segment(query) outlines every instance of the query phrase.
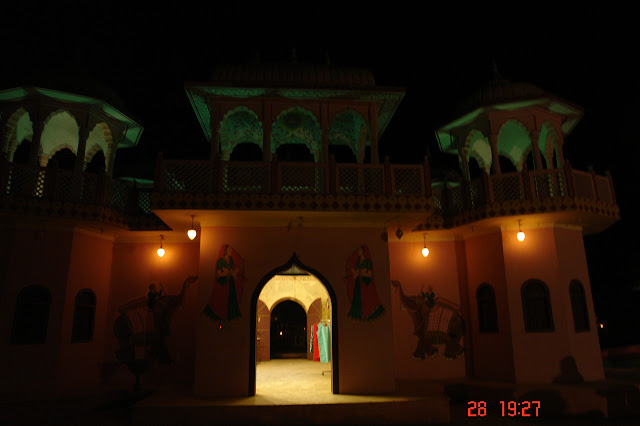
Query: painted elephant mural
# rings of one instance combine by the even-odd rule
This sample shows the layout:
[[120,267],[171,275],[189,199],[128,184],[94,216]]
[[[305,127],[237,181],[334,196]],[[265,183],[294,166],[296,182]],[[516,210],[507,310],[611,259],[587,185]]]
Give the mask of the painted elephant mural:
[[171,362],[165,342],[170,330],[170,323],[176,309],[184,303],[186,291],[190,284],[196,282],[199,277],[191,276],[184,281],[181,293],[177,295],[166,295],[156,289],[154,284],[150,285],[149,297],[141,297],[125,303],[118,308],[120,315],[116,318],[113,328],[114,334],[118,341],[120,346],[115,355],[119,361],[130,364],[140,361],[152,361],[157,359],[161,363],[167,364]]
[[465,331],[465,323],[458,306],[454,303],[442,298],[436,298],[432,291],[413,296],[406,296],[403,291],[401,283],[395,280],[391,283],[399,294],[402,308],[409,312],[414,325],[414,333],[419,339],[413,355],[414,359],[424,360],[426,356],[430,358],[437,356],[438,349],[434,344],[445,344],[443,356],[446,359],[456,359],[464,354],[464,349],[460,343]]

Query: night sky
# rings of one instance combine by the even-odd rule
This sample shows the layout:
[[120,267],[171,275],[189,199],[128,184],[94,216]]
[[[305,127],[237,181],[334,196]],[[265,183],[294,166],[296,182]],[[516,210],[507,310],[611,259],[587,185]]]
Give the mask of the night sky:
[[[457,158],[439,155],[433,130],[451,120],[457,104],[473,91],[491,81],[493,60],[505,80],[529,82],[584,108],[584,117],[565,141],[565,156],[576,169],[585,170],[591,164],[599,175],[610,169],[623,219],[602,234],[585,238],[596,316],[615,325],[621,336],[602,337],[603,345],[640,343],[640,262],[636,261],[640,251],[631,242],[638,239],[636,162],[640,149],[636,128],[640,114],[640,82],[638,78],[636,24],[628,22],[635,13],[617,9],[615,15],[602,8],[560,11],[557,5],[530,4],[532,10],[463,9],[462,5],[409,8],[390,3],[388,9],[367,10],[373,3],[367,2],[347,10],[344,2],[329,2],[306,5],[274,1],[257,3],[237,2],[224,6],[197,6],[187,10],[142,8],[137,6],[94,5],[87,9],[59,6],[4,6],[0,32],[3,48],[1,90],[29,83],[54,89],[75,84],[109,87],[123,101],[125,112],[145,127],[137,149],[117,153],[115,174],[128,174],[135,163],[139,173],[151,177],[157,151],[171,158],[207,158],[209,148],[184,91],[184,82],[207,81],[215,64],[247,63],[259,55],[262,61],[287,61],[294,47],[299,62],[323,63],[327,53],[333,64],[371,69],[378,85],[404,87],[406,95],[380,142],[381,159],[388,154],[393,163],[418,163],[429,153],[433,169],[457,166]],[[119,105],[111,93],[108,102]]]

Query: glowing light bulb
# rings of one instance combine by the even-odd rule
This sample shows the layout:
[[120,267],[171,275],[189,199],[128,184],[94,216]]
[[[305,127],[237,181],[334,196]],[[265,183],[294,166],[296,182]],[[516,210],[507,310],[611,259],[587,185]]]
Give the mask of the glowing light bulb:
[[157,250],[157,253],[159,257],[163,257],[165,253],[165,251],[162,247]]
[[521,242],[525,240],[525,233],[521,231],[520,230],[517,234],[517,240]]
[[196,237],[197,233],[195,229],[192,229],[188,230],[187,234],[190,240],[192,240]]
[[429,254],[429,249],[425,247],[422,249],[422,253],[423,257],[427,257]]

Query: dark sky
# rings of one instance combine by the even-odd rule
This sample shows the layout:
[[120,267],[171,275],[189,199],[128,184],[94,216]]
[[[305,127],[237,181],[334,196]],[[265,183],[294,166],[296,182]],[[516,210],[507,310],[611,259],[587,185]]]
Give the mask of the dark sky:
[[640,236],[635,222],[638,212],[635,201],[638,193],[635,161],[639,152],[636,130],[639,115],[640,85],[638,78],[636,28],[631,11],[615,10],[615,14],[603,8],[560,10],[556,4],[533,3],[527,10],[478,8],[474,11],[460,5],[417,7],[390,2],[385,9],[366,1],[348,10],[343,1],[307,4],[272,1],[259,3],[217,2],[188,9],[168,8],[118,7],[111,4],[93,5],[84,9],[60,6],[7,5],[0,28],[3,52],[1,88],[66,78],[91,79],[112,88],[124,102],[129,113],[146,127],[136,150],[118,154],[116,171],[131,160],[147,164],[150,172],[156,152],[163,151],[167,157],[205,158],[209,149],[184,92],[184,81],[207,81],[215,64],[248,62],[258,51],[263,61],[286,60],[294,47],[300,62],[322,62],[327,52],[335,65],[366,67],[372,71],[378,85],[404,87],[407,94],[380,142],[381,156],[389,155],[392,162],[418,163],[428,151],[436,168],[441,162],[433,130],[450,120],[458,102],[491,78],[491,64],[494,59],[503,77],[512,81],[527,81],[585,108],[583,119],[565,141],[565,155],[578,170],[593,164],[597,173],[611,170],[623,219],[603,234],[585,239],[597,315],[604,318],[639,304],[640,268],[636,259],[640,252],[630,243]]

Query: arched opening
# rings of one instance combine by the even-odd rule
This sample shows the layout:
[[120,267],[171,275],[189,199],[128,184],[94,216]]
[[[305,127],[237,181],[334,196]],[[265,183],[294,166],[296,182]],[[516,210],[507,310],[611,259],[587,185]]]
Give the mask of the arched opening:
[[270,359],[301,358],[306,360],[306,352],[307,348],[306,339],[306,332],[307,314],[303,306],[297,302],[289,300],[284,300],[276,305],[271,312],[270,323]]
[[106,163],[104,154],[102,150],[98,150],[93,156],[90,161],[87,165],[85,171],[88,173],[98,173],[105,172],[106,168]]
[[512,161],[508,158],[501,155],[499,157],[500,170],[503,174],[507,173],[515,173],[517,170],[515,166]]
[[[260,280],[251,298],[250,340],[249,395],[272,395],[280,397],[301,388],[320,393],[339,393],[339,364],[337,347],[338,333],[336,295],[328,281],[318,272],[302,264],[294,254],[286,264],[272,270]],[[283,314],[279,306],[287,307],[290,303],[305,311],[305,323],[300,324],[301,314]],[[269,340],[265,335],[265,321],[275,322],[275,334],[269,329]],[[292,346],[299,348],[301,344],[304,349],[302,358],[289,351]],[[289,354],[279,359],[267,359],[271,353]],[[266,350],[266,345],[280,345],[277,351]],[[316,345],[310,338],[314,329],[318,330],[314,335]],[[303,341],[298,333],[301,326],[304,333]],[[282,345],[279,341],[281,330],[283,338]],[[290,331],[292,336],[289,340],[286,336]],[[323,340],[322,346],[317,344]],[[310,352],[315,347],[315,353]],[[292,316],[299,317],[293,320]]]
[[356,157],[354,153],[350,147],[345,145],[329,145],[328,148],[329,156],[334,155],[336,163],[356,163],[357,161]]
[[63,148],[55,153],[49,160],[47,164],[47,168],[58,168],[66,170],[74,170],[76,155],[68,148]]
[[255,143],[251,142],[243,142],[245,143],[240,143],[234,147],[231,153],[230,157],[230,161],[263,161],[263,153],[261,147]]
[[310,150],[305,144],[297,143],[287,143],[279,146],[276,151],[277,159],[280,161],[305,162],[314,162],[314,157]]
[[27,164],[29,160],[29,156],[31,147],[31,141],[25,140],[18,145],[13,157],[13,163],[20,164]]

